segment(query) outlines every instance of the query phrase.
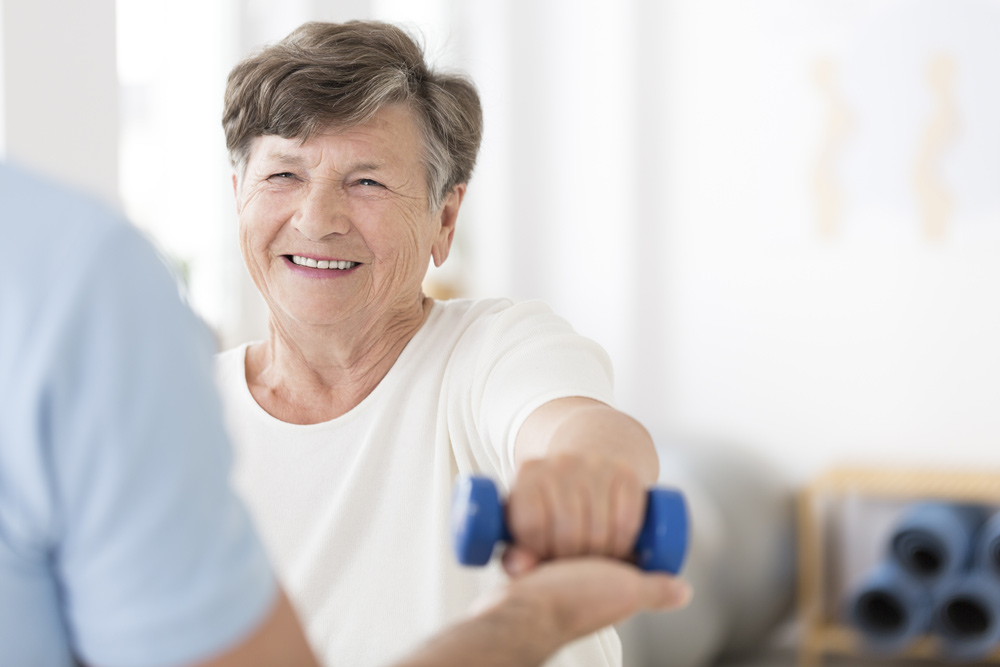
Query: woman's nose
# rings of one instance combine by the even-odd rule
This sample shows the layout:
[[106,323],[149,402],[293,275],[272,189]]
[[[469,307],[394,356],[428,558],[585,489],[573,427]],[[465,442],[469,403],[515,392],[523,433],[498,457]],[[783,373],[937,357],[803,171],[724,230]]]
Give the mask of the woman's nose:
[[293,226],[309,240],[320,241],[332,235],[342,235],[348,233],[352,225],[344,193],[335,185],[311,188],[293,218]]

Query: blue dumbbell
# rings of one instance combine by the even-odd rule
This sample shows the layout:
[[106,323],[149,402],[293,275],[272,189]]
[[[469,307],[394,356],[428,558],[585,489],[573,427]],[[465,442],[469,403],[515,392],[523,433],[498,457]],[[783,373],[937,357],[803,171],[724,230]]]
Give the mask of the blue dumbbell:
[[[483,566],[488,562],[498,541],[511,542],[512,538],[506,525],[503,507],[494,484],[488,477],[464,476],[458,480],[453,497],[451,523],[456,556],[463,565]],[[675,490],[658,487],[649,490],[645,518],[634,549],[637,566],[646,571],[659,571],[677,574],[682,567],[688,546],[688,514],[684,496]]]

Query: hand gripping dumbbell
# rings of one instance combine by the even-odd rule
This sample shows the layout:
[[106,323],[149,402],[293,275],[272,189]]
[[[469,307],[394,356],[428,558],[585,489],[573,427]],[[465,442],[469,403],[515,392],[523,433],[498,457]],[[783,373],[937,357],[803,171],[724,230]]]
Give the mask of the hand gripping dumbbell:
[[[504,517],[504,507],[499,498],[495,484],[488,477],[464,476],[457,481],[451,508],[451,525],[456,556],[463,565],[481,566],[489,562],[497,541],[513,542]],[[682,567],[688,546],[688,512],[683,495],[675,490],[655,486],[648,491],[646,515],[633,551],[637,566],[646,571],[658,571],[677,574]]]

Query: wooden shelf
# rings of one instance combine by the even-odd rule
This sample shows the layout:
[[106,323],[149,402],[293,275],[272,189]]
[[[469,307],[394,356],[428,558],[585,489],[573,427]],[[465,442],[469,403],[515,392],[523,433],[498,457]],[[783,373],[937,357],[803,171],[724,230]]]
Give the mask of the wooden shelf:
[[[964,471],[936,471],[916,469],[840,468],[830,471],[816,479],[801,492],[798,505],[798,534],[799,586],[798,612],[802,627],[799,660],[801,667],[820,667],[825,655],[859,656],[866,653],[860,635],[827,614],[830,591],[825,590],[829,568],[825,529],[829,505],[843,502],[846,497],[908,501],[922,499],[1000,505],[1000,472]],[[941,657],[937,640],[929,636],[920,638],[903,651],[893,654],[893,658],[935,659]],[[988,658],[987,662],[1000,662],[1000,648]]]
[[838,468],[828,472],[813,482],[808,489],[817,492],[841,495],[855,493],[871,497],[910,499],[921,498],[971,502],[996,503],[1000,498],[1000,471],[986,473],[979,471],[940,471],[868,468]]

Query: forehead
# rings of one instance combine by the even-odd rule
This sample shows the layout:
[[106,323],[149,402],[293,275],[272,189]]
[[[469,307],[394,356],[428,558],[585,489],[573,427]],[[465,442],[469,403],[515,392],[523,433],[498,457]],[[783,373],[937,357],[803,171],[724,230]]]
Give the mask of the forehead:
[[328,163],[337,168],[349,168],[357,165],[412,168],[421,164],[423,148],[422,136],[416,116],[408,107],[401,105],[389,105],[379,110],[372,118],[364,123],[346,128],[331,126],[322,129],[306,139],[286,138],[275,135],[264,135],[254,139],[248,162],[297,162],[309,167]]

